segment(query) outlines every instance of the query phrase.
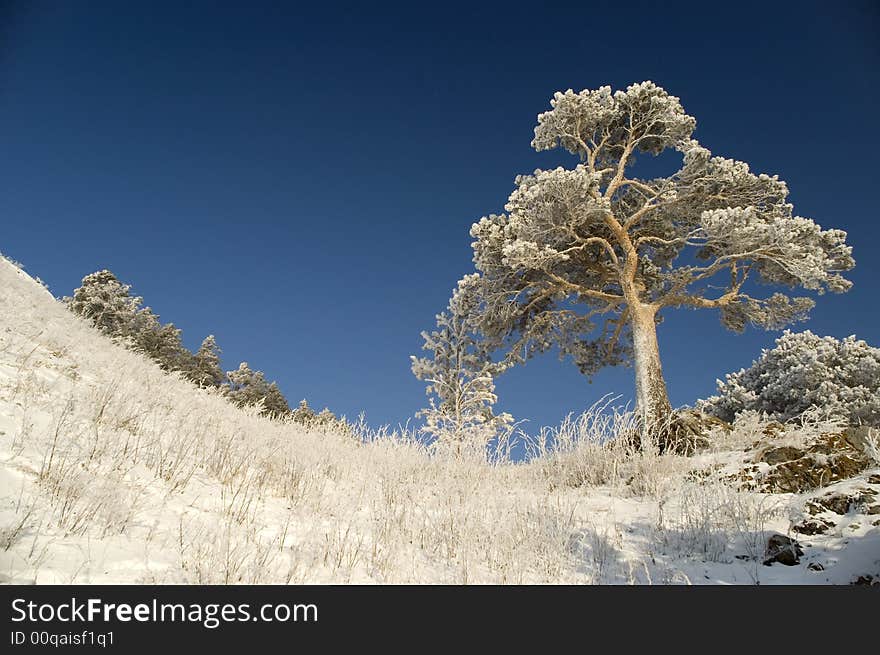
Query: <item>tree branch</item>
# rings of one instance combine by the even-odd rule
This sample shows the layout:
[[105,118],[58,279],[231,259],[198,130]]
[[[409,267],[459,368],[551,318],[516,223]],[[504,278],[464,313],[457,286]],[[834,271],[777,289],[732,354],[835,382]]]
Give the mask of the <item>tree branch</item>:
[[610,357],[611,353],[618,342],[623,329],[626,323],[629,313],[629,308],[625,307],[616,321],[616,325],[615,330],[608,344],[606,352],[606,357]]
[[547,276],[563,288],[573,291],[579,295],[608,301],[608,302],[618,304],[624,300],[623,296],[603,292],[591,289],[586,289],[578,285],[572,283],[558,275],[548,271],[544,271]]
[[578,246],[574,246],[561,251],[560,254],[567,254],[574,251],[581,250],[590,245],[600,245],[604,248],[615,265],[619,264],[618,258],[611,245],[607,240],[601,237],[580,237],[573,229],[571,233],[582,245]]

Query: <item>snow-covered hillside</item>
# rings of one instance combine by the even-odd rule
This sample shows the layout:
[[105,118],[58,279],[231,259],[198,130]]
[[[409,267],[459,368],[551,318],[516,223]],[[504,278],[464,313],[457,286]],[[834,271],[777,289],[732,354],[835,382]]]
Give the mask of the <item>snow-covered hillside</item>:
[[[880,470],[876,462],[831,486],[797,494],[748,491],[749,483],[779,464],[755,445],[770,436],[791,449],[832,427],[783,427],[772,433],[755,420],[743,420],[732,433],[717,432],[709,450],[693,458],[596,445],[597,436],[615,431],[615,417],[597,412],[561,426],[556,446],[527,463],[463,461],[432,455],[408,435],[376,433],[357,425],[355,437],[273,421],[234,407],[217,394],[162,372],[153,362],[110,341],[62,306],[45,289],[9,261],[0,259],[0,581],[16,583],[233,582],[598,583],[847,583],[880,575]],[[796,538],[804,550],[797,565],[763,564],[767,540],[774,532]],[[814,536],[790,530],[808,519],[824,523]]]

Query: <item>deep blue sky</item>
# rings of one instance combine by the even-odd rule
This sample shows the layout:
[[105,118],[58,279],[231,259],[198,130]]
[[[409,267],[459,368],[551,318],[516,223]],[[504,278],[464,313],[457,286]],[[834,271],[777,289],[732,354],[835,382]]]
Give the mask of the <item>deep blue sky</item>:
[[[86,273],[106,267],[131,284],[163,318],[183,328],[186,344],[195,348],[206,333],[216,333],[228,370],[244,359],[278,381],[288,398],[354,416],[364,410],[370,424],[403,422],[425,403],[423,385],[409,373],[409,361],[460,275],[472,271],[469,226],[485,214],[502,210],[516,174],[575,161],[529,148],[536,114],[547,109],[552,92],[653,80],[677,96],[698,122],[697,138],[715,153],[748,161],[755,171],[779,173],[789,184],[797,213],[848,231],[857,262],[850,294],[822,297],[807,327],[821,334],[856,335],[880,345],[878,189],[880,16],[876,3],[683,3],[659,11],[661,3],[455,4],[211,3],[36,2],[4,3],[0,17],[0,250],[46,281],[56,296],[68,295]],[[713,312],[672,311],[660,329],[661,349],[672,401],[680,405],[713,392],[715,378],[747,364],[779,334],[752,330],[740,336],[724,331]],[[631,370],[608,370],[588,385],[572,365],[551,356],[508,374],[499,384],[502,408],[537,427],[584,408],[607,391],[632,396]]]

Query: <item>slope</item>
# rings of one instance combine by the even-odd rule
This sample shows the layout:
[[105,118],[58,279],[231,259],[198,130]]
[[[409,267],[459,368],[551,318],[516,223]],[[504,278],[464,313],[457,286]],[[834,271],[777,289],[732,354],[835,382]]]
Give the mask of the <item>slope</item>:
[[[217,391],[200,389],[98,333],[9,260],[0,261],[0,581],[12,583],[597,583],[747,583],[850,582],[861,574],[880,574],[880,529],[863,519],[855,530],[851,515],[828,535],[817,537],[798,566],[760,565],[768,533],[790,531],[793,508],[803,506],[803,494],[772,495],[733,488],[714,472],[734,469],[749,438],[737,433],[701,457],[689,458],[600,446],[599,441],[618,432],[626,417],[597,411],[562,425],[552,448],[537,439],[535,459],[527,463],[460,461],[433,454],[408,431],[374,430],[355,424],[354,436],[269,420],[229,404]],[[857,482],[866,484],[874,469],[861,474]]]

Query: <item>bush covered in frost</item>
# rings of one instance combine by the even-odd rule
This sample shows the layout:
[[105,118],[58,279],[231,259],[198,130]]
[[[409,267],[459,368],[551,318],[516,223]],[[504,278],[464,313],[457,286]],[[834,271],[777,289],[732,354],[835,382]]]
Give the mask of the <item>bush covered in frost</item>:
[[718,394],[700,403],[705,411],[729,422],[742,410],[755,410],[782,421],[795,417],[814,406],[852,424],[880,425],[880,350],[853,336],[839,340],[831,336],[821,337],[807,331],[796,333],[787,330],[776,342],[774,349],[764,350],[752,366],[726,376],[725,381],[718,381]]

